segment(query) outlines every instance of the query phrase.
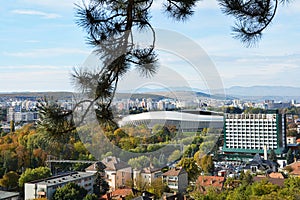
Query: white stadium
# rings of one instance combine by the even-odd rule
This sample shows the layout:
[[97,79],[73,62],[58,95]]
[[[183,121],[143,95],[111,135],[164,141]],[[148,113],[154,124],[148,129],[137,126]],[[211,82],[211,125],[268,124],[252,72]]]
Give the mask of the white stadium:
[[152,112],[148,112],[137,114],[129,115],[125,117],[119,122],[119,126],[132,125],[142,125],[142,124],[146,125],[151,129],[154,125],[158,124],[167,125],[175,125],[177,129],[183,132],[193,132],[200,131],[204,128],[219,128],[217,129],[223,128],[224,123],[223,122],[224,119],[223,116],[212,115],[208,115],[194,114],[182,112],[172,111],[154,111]]

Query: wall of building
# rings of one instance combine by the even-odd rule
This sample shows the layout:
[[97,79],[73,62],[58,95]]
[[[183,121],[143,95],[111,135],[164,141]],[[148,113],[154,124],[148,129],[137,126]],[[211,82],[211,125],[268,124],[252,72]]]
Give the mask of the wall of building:
[[279,114],[226,114],[224,122],[224,142],[223,151],[226,152],[254,153],[263,153],[264,146],[266,146],[268,150],[274,149],[277,154],[280,154],[286,148],[285,131],[285,121],[283,116]]

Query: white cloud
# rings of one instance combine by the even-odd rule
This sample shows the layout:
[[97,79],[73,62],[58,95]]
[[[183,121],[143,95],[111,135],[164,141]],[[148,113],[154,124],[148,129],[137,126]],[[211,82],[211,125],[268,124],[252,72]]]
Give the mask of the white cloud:
[[12,13],[22,15],[26,15],[39,16],[46,19],[52,19],[59,18],[62,16],[54,13],[48,13],[35,10],[22,10],[16,9],[18,10],[13,10]]
[[[23,70],[14,70],[8,71],[10,70],[2,71],[1,69],[0,78],[0,92],[25,91],[72,91],[72,85],[70,79],[70,70],[68,69],[56,70],[59,66],[30,66],[32,67],[37,69],[25,71]],[[24,67],[30,67],[28,66],[24,66]]]
[[88,55],[90,52],[76,48],[50,48],[46,49],[35,49],[30,51],[18,52],[4,52],[4,55],[8,56],[19,57],[30,57],[34,58],[39,57],[47,57],[60,56],[68,54],[75,54]]
[[17,66],[7,65],[5,66],[0,66],[0,72],[3,73],[4,71],[15,70],[19,71],[20,70],[26,71],[35,70],[61,70],[72,69],[72,66],[61,66],[45,65],[27,65]]
[[25,2],[26,4],[42,6],[52,8],[59,9],[63,9],[70,8],[74,7],[74,3],[79,2],[81,2],[81,0],[48,0],[19,0],[20,4],[21,2],[23,3]]

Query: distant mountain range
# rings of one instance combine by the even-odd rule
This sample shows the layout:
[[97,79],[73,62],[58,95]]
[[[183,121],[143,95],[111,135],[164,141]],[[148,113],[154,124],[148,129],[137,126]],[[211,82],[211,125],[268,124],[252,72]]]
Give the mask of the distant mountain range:
[[255,86],[247,87],[235,86],[227,89],[226,88],[226,93],[227,95],[238,96],[283,96],[287,97],[288,96],[292,97],[293,96],[300,96],[300,87],[280,86]]
[[[238,86],[234,86],[229,88],[224,89],[226,95],[226,99],[232,99],[239,98],[237,99],[257,100],[259,101],[267,99],[272,99],[278,101],[288,101],[292,99],[300,100],[300,87],[280,86],[254,86],[246,87]],[[210,95],[208,90],[202,90],[197,88],[183,87],[172,87],[170,88],[162,88],[157,89],[147,88],[141,88],[135,91],[136,93],[145,94],[153,94],[160,95],[168,97],[173,97],[172,93],[176,93],[175,97],[176,96],[185,96],[185,98],[188,96],[193,96],[210,98],[219,99],[223,99],[222,96],[224,95]]]
[[[294,99],[300,102],[300,87],[280,86],[254,86],[246,87],[238,86],[234,86],[229,88],[225,89],[226,99],[232,99],[236,98],[240,99],[257,100],[271,99],[281,101],[289,100]],[[172,98],[193,99],[195,96],[200,97],[218,99],[225,99],[221,97],[224,95],[210,95],[209,91],[196,88],[184,87],[172,87],[170,88],[164,88],[160,89],[152,88],[141,88],[132,92],[128,91],[121,91],[117,93],[116,97],[119,98],[131,97],[132,98],[155,98],[153,99]],[[72,98],[73,93],[69,92],[19,92],[15,93],[0,93],[0,97],[6,96],[7,97],[24,97],[28,96],[43,97],[45,96],[50,97],[55,97],[59,99],[63,97],[66,98]]]
[[277,101],[281,101],[285,102],[290,101],[293,99],[297,101],[298,103],[300,100],[300,88],[298,87],[282,86],[255,86],[247,87],[236,86],[226,89],[226,96],[231,96],[240,99],[255,101],[260,101],[268,99],[271,99]]

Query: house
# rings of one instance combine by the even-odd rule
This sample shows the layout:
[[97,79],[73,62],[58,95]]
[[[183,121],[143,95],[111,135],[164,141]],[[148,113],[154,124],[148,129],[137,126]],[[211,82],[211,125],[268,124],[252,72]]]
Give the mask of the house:
[[108,183],[110,187],[110,191],[113,191],[119,188],[120,188],[124,187],[127,181],[132,180],[132,168],[126,163],[122,161],[118,158],[111,156],[110,156],[100,161],[107,167],[104,169],[105,173],[105,178]]
[[155,179],[163,177],[162,176],[162,172],[160,168],[155,168],[152,166],[144,168],[141,170],[136,170],[138,169],[133,170],[133,179],[135,184],[138,178],[141,178],[142,181],[145,182],[149,183],[149,186]]
[[272,162],[273,161],[263,159],[259,154],[256,154],[250,162],[246,164],[245,168],[244,166],[244,171],[248,171],[249,170],[254,173],[259,172],[276,172],[278,168],[278,163]]
[[32,182],[25,183],[24,188],[25,192],[24,194],[24,198],[25,200],[29,200],[37,198],[44,198],[51,199],[53,195],[57,188],[62,187],[68,183],[73,182],[81,186],[89,192],[87,193],[92,193],[93,191],[93,186],[95,178],[95,173],[83,172],[72,172],[70,173],[51,177],[41,180],[32,181]]
[[99,199],[102,200],[120,200],[124,199],[129,196],[134,196],[138,191],[134,189],[128,188],[125,188],[121,189],[117,189],[104,195]]
[[216,176],[201,176],[203,175],[199,176],[196,182],[196,186],[198,190],[204,193],[206,193],[207,189],[210,188],[214,188],[219,191],[221,191],[222,190],[224,185],[225,179],[224,177]]
[[184,168],[180,167],[175,167],[166,172],[162,174],[163,180],[171,190],[181,193],[185,192],[188,185],[188,175]]

